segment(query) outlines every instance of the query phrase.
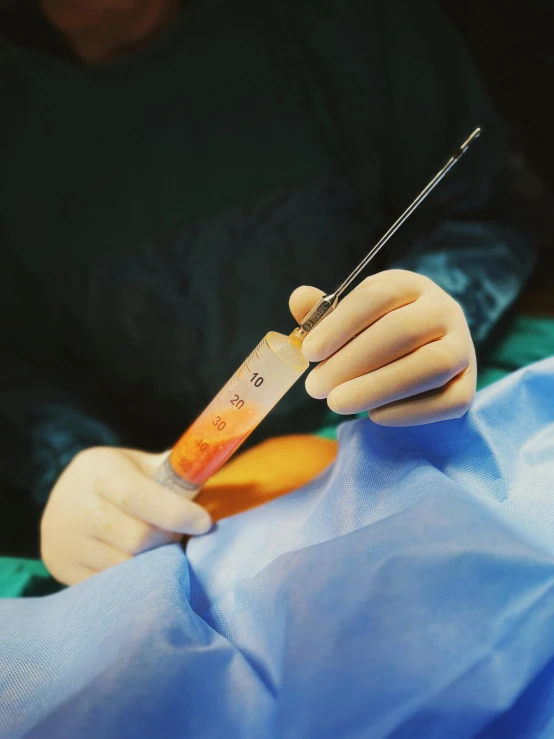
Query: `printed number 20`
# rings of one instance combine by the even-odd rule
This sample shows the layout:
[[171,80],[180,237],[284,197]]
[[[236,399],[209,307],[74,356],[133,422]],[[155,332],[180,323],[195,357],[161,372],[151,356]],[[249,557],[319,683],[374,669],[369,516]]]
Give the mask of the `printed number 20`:
[[238,409],[242,408],[244,405],[244,401],[240,398],[238,394],[235,394],[233,398],[230,402],[234,406]]

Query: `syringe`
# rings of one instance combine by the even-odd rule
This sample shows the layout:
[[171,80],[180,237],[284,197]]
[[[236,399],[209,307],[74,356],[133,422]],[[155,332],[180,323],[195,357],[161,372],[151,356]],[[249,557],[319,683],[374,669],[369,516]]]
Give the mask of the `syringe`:
[[319,322],[336,307],[339,298],[380,250],[467,150],[471,142],[479,136],[481,131],[478,127],[453,155],[450,159],[336,291],[323,297],[308,313],[297,328],[288,336],[274,332],[269,332],[196,420],[178,441],[155,474],[153,479],[192,499],[202,486],[233,454],[306,370],[310,364],[302,355],[302,341]]

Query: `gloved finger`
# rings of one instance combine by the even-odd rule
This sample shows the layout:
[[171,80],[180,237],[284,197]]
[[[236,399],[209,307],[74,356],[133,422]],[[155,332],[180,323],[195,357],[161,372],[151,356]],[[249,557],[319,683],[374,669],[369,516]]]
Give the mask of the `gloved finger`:
[[87,567],[80,565],[73,569],[71,573],[71,577],[70,581],[64,583],[68,585],[73,585],[83,581],[99,573],[98,572]]
[[374,409],[395,401],[444,386],[451,379],[466,369],[469,363],[465,342],[458,339],[457,334],[450,334],[444,338],[426,345],[409,355],[375,371],[349,381],[333,389],[327,398],[330,409],[340,414],[352,414]]
[[121,550],[133,555],[170,543],[180,541],[182,534],[162,530],[123,512],[110,502],[100,499],[97,509],[91,521],[89,533],[98,540],[116,547]]
[[441,388],[407,399],[394,402],[388,405],[382,406],[369,412],[370,419],[381,426],[408,426],[419,425],[462,417],[468,411],[475,393],[476,377],[472,369],[468,368]]
[[399,270],[393,270],[373,275],[365,280],[354,290],[343,298],[336,308],[317,325],[303,341],[303,354],[309,361],[318,362],[328,358],[355,336],[390,312],[414,302],[422,293],[423,285],[420,276]]
[[308,286],[301,286],[293,292],[289,300],[289,307],[296,322],[300,323],[313,306],[323,297],[324,293],[320,290],[316,288]]
[[99,572],[127,561],[133,556],[115,547],[92,538],[87,541],[79,555],[79,564],[84,567],[94,571]]
[[53,571],[49,569],[50,572],[57,581],[65,585],[70,586],[77,584],[97,574],[97,571],[91,569],[80,564],[71,563]]
[[413,352],[424,345],[444,337],[448,331],[448,322],[444,312],[439,305],[426,301],[424,297],[414,302],[390,312],[363,331],[329,358],[318,365],[306,379],[306,390],[313,398],[326,398],[334,388],[357,377],[367,374],[387,365]]
[[[58,582],[69,586],[88,578],[97,573],[79,563],[73,555],[74,549],[68,541],[68,550],[65,557],[55,557],[53,560],[48,550],[44,551],[43,542],[41,542],[41,555],[43,562],[50,573]],[[78,543],[82,547],[82,541]]]
[[170,450],[155,454],[145,452],[133,449],[120,449],[121,453],[125,454],[128,458],[132,460],[137,467],[148,477],[153,477],[155,473],[163,463],[167,457]]
[[164,530],[194,535],[206,533],[212,526],[210,515],[200,506],[168,489],[147,477],[129,460],[129,464],[122,467],[107,478],[96,477],[95,490],[99,496],[112,503],[123,512]]

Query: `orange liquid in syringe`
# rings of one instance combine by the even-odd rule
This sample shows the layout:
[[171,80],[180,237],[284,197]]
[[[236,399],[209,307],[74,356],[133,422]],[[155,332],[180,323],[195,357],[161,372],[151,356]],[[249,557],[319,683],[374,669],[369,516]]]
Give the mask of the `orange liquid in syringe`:
[[251,422],[245,431],[245,416],[236,410],[226,414],[225,419],[208,412],[202,415],[179,440],[172,450],[169,458],[171,466],[176,473],[187,481],[195,485],[201,486],[223,465],[257,425],[257,420],[251,417],[258,415],[250,413]]

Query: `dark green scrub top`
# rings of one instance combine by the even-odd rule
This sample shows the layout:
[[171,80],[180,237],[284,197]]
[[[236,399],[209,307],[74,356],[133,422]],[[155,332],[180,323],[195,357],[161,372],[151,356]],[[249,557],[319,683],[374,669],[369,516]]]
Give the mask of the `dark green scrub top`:
[[[433,3],[404,0],[190,0],[173,26],[141,52],[111,64],[87,67],[0,36],[0,497],[41,508],[58,474],[79,449],[111,443],[161,451],[178,437],[268,330],[290,332],[294,325],[287,308],[289,293],[301,283],[332,290],[422,188],[476,124],[484,127],[485,135],[387,250],[386,263],[427,273],[462,303],[476,340],[481,343],[520,290],[534,262],[520,207],[506,188],[509,158],[498,123],[462,44]],[[307,397],[300,381],[252,438],[311,429],[320,425],[327,406]]]

